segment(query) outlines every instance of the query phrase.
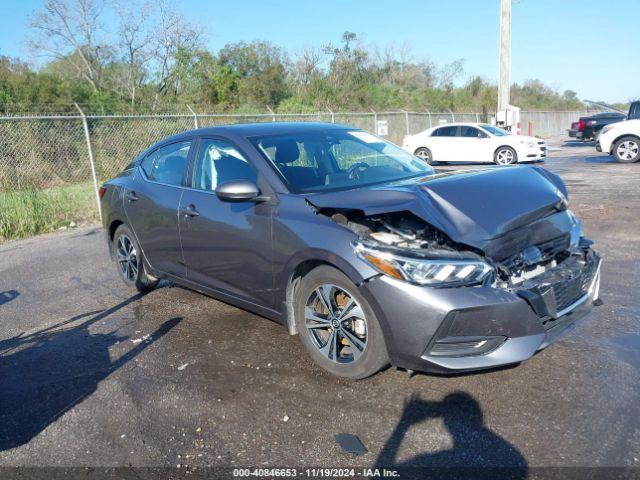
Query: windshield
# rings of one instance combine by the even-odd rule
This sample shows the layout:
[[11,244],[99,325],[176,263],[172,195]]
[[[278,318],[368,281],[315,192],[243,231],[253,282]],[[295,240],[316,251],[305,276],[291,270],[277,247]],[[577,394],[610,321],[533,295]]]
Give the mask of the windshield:
[[425,162],[390,143],[364,131],[334,130],[328,130],[276,136],[253,137],[249,139],[254,145],[273,165],[289,186],[290,190],[296,193],[355,188],[376,183],[384,183],[399,180],[418,175],[432,174],[434,171]]
[[487,124],[484,124],[480,125],[483,129],[496,136],[503,136],[510,135],[510,133],[509,132],[498,127]]

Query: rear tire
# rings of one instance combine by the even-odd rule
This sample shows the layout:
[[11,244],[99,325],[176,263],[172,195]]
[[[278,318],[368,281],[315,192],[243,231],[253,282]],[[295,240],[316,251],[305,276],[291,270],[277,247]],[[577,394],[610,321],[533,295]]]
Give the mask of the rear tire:
[[115,258],[118,272],[124,283],[130,288],[134,288],[140,292],[148,291],[154,288],[157,284],[159,280],[147,273],[144,264],[142,251],[129,227],[123,224],[118,227],[114,234],[112,246],[113,250],[113,258]]
[[497,149],[494,154],[494,163],[498,165],[510,165],[517,164],[518,160],[516,151],[512,148],[507,146],[502,146]]
[[430,165],[433,161],[431,152],[428,148],[424,147],[419,147],[414,153],[414,155],[418,157]]
[[613,155],[617,162],[622,163],[632,163],[640,160],[640,139],[634,136],[625,136],[620,139],[614,144],[613,151]]
[[353,379],[363,379],[376,373],[389,363],[383,334],[378,321],[368,303],[348,277],[336,269],[328,266],[319,266],[303,277],[294,295],[294,320],[302,343],[315,363],[333,375]]

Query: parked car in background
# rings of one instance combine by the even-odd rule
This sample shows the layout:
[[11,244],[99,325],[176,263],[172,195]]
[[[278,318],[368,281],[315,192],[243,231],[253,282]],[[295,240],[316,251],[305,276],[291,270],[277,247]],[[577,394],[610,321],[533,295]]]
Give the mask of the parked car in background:
[[640,119],[640,101],[635,101],[630,104],[630,106],[627,117],[628,120]]
[[607,153],[613,155],[616,160],[621,163],[632,163],[640,160],[640,118],[612,124],[603,127],[597,139],[595,147],[597,151]]
[[479,123],[452,123],[431,128],[417,134],[404,137],[403,144],[404,150],[423,159],[429,164],[433,161],[456,162],[492,162],[502,166],[522,162],[543,160],[548,152],[544,141],[534,137],[515,135],[495,126]]
[[573,122],[571,125],[570,129],[568,131],[568,136],[572,138],[576,138],[578,137],[579,129],[579,122]]
[[[389,363],[406,369],[439,372],[471,371],[520,362],[554,342],[590,311],[599,294],[600,258],[582,233],[580,222],[568,208],[567,188],[558,176],[542,168],[528,166],[441,173],[387,141],[356,128],[332,124],[274,122],[215,127],[186,132],[159,142],[138,156],[120,175],[104,184],[100,191],[106,238],[119,275],[127,286],[146,291],[165,278],[276,321],[298,336],[311,358],[321,367],[335,375],[356,379],[372,375]],[[261,348],[262,338],[247,338],[246,349]],[[241,328],[239,335],[258,335],[259,330]]]
[[596,136],[604,126],[626,120],[627,116],[618,112],[604,112],[580,118],[578,124],[578,131],[576,137],[585,141],[594,140]]

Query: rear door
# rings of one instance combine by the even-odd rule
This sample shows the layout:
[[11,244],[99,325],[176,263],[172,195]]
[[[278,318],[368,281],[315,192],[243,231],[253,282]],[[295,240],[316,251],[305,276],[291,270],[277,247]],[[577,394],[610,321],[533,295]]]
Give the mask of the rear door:
[[215,193],[216,186],[231,180],[248,180],[260,185],[256,170],[244,154],[234,145],[224,138],[200,138],[198,151],[193,160],[193,178],[190,188],[186,189],[180,204],[180,225],[181,239],[188,279],[198,284],[268,308],[273,307],[273,280],[271,226],[271,217],[274,206],[268,203],[221,201]]
[[438,161],[452,161],[455,157],[454,152],[458,127],[454,125],[447,125],[438,128],[434,131],[429,139],[428,145],[432,153],[433,160]]
[[184,276],[186,272],[183,260],[178,229],[178,212],[185,174],[193,140],[186,140],[161,146],[146,156],[136,170],[133,186],[124,192],[124,210],[147,260],[156,269],[176,276]]

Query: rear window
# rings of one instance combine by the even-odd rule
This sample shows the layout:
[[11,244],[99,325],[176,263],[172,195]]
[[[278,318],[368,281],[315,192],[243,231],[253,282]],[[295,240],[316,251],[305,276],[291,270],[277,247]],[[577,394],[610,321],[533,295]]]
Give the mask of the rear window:
[[457,130],[457,126],[450,126],[446,127],[441,127],[434,131],[432,135],[432,136],[445,137],[455,137],[456,135]]
[[186,166],[188,154],[191,143],[190,141],[185,141],[161,147],[150,154],[142,161],[141,167],[148,179],[165,184],[178,186],[182,184],[182,180]]

